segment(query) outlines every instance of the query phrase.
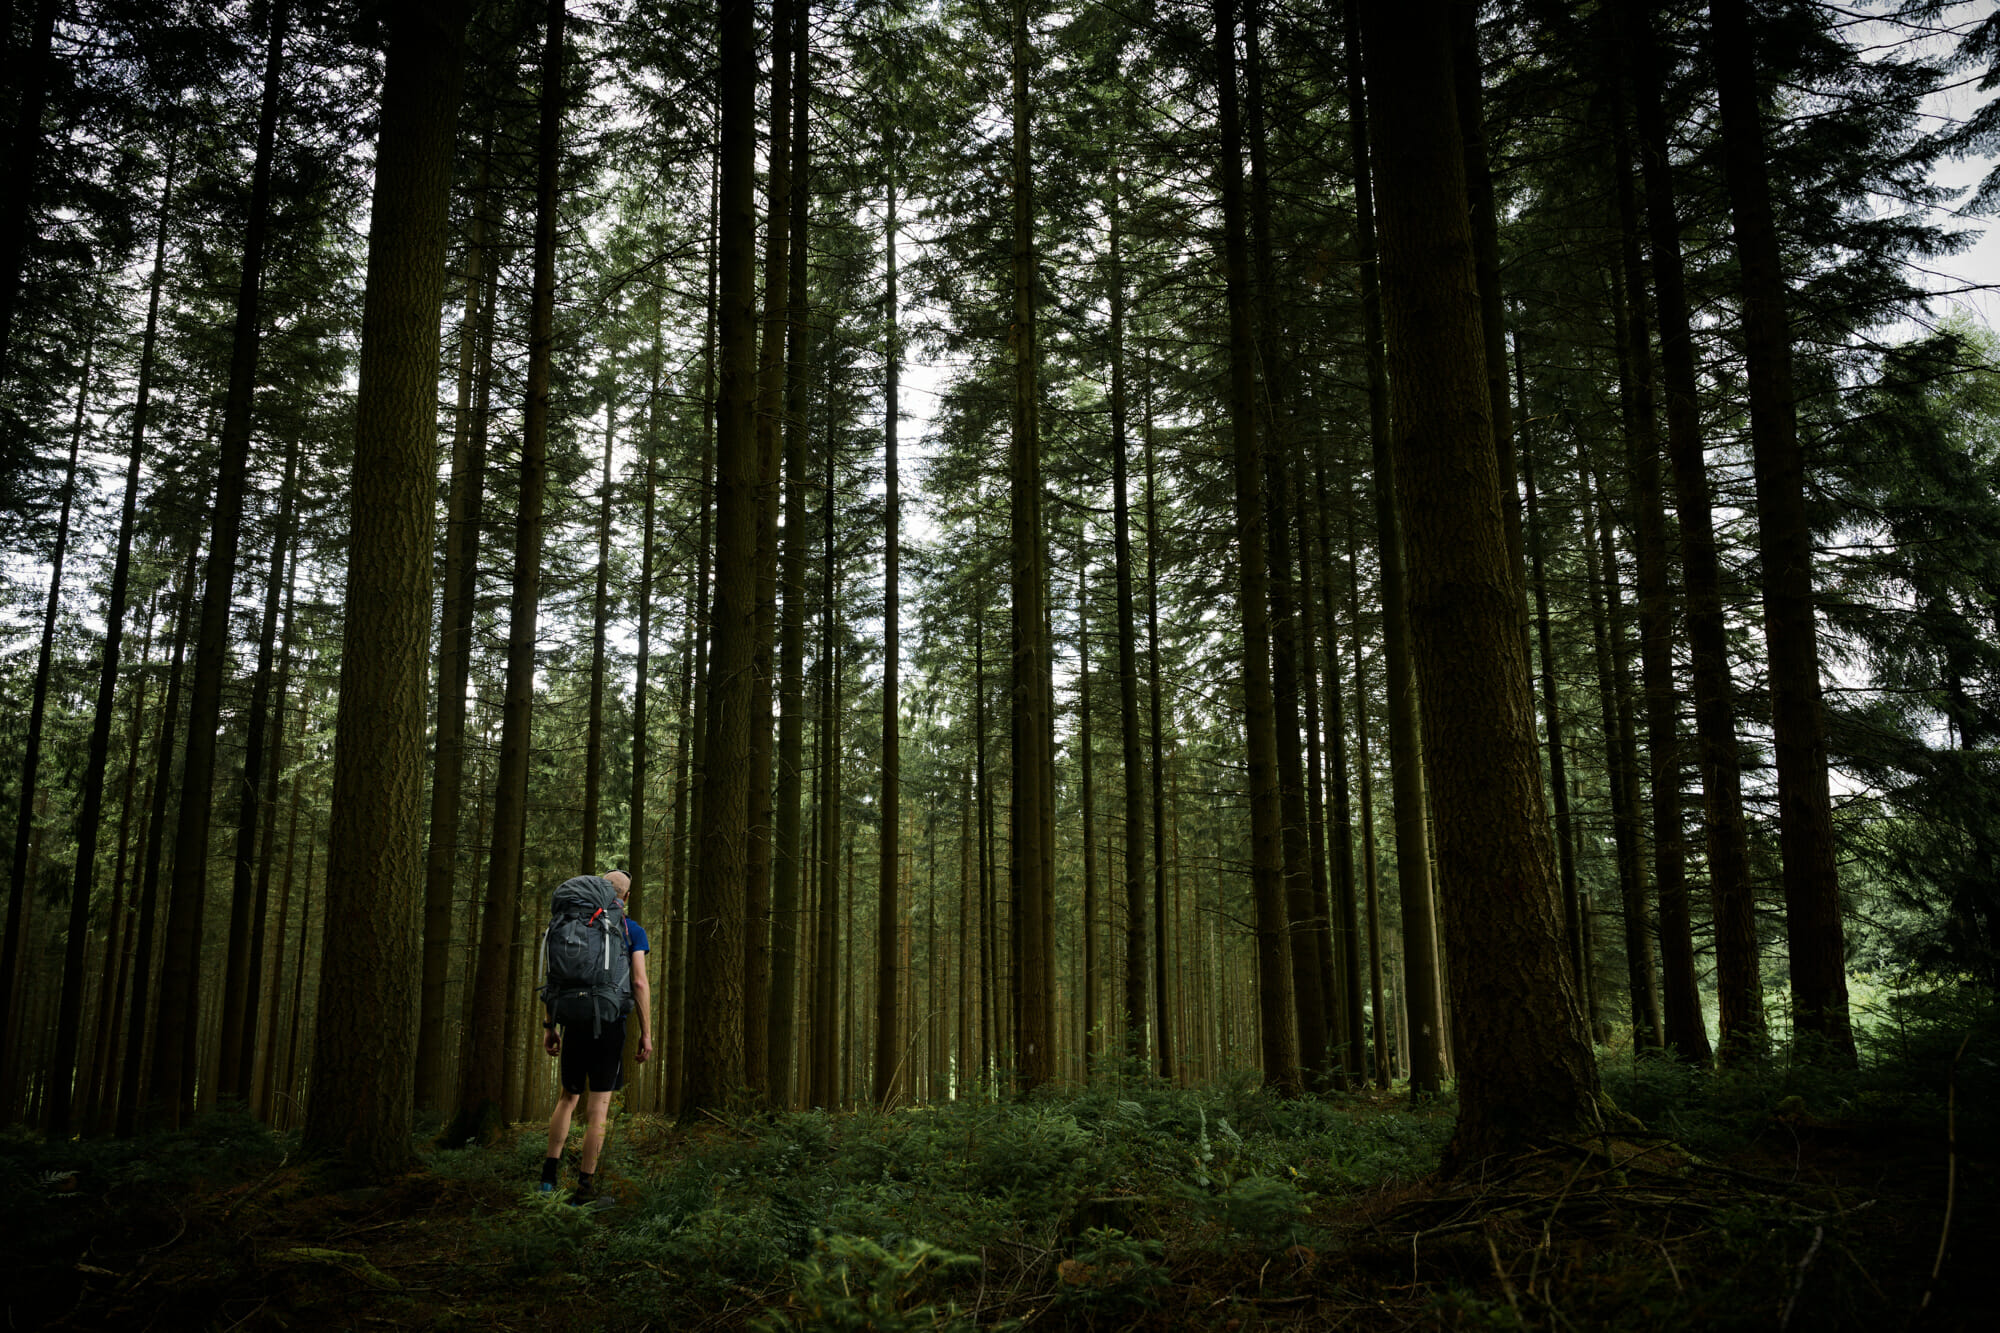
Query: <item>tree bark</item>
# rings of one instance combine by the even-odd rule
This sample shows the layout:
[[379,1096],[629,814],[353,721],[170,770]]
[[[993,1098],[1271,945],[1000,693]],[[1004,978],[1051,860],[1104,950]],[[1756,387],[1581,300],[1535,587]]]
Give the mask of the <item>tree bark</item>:
[[1542,1136],[1586,1127],[1595,1120],[1597,1071],[1567,968],[1521,634],[1519,585],[1508,552],[1485,380],[1484,355],[1443,0],[1369,7],[1364,45],[1371,126],[1380,145],[1384,303],[1398,449],[1397,470],[1409,522],[1410,616],[1425,704],[1425,753],[1435,808],[1441,893],[1452,950],[1450,977],[1461,1113],[1446,1164],[1461,1169]]
[[757,69],[751,0],[723,0],[720,9],[721,141],[719,151],[718,343],[720,370],[716,451],[715,576],[711,616],[705,754],[701,785],[700,866],[690,918],[687,1057],[682,1119],[723,1104],[746,1081],[744,1024],[748,815],[757,607],[757,525],[759,462],[755,428],[756,384],[754,147]]
[[340,926],[326,932],[314,1039],[313,1084],[302,1140],[307,1151],[334,1159],[337,1174],[379,1180],[408,1162],[414,1090],[419,935],[424,698],[430,642],[437,377],[448,203],[467,10],[466,0],[445,0],[401,8],[392,19],[370,230],[369,278],[363,320],[343,661],[371,666],[341,676],[325,899],[327,918]]

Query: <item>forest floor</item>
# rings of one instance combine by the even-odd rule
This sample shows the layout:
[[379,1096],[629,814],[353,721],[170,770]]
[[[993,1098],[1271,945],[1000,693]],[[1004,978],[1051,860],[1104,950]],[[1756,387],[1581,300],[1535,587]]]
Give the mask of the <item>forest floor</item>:
[[887,1114],[749,1116],[681,1128],[654,1116],[621,1115],[604,1168],[615,1206],[594,1214],[532,1191],[542,1127],[519,1124],[500,1148],[425,1149],[421,1168],[365,1189],[331,1189],[288,1141],[241,1116],[217,1115],[182,1133],[128,1142],[0,1139],[0,1211],[8,1329],[698,1330],[1528,1328],[1991,1329],[2000,1225],[1990,1058],[1974,1078],[1709,1075],[1630,1059],[1606,1065],[1607,1092],[1652,1128],[1540,1151],[1447,1180],[1433,1170],[1456,1110],[1448,1096],[1415,1107],[1401,1094],[1338,1094],[1279,1103],[1242,1083],[1196,1092],[1136,1080],[1055,1095]]

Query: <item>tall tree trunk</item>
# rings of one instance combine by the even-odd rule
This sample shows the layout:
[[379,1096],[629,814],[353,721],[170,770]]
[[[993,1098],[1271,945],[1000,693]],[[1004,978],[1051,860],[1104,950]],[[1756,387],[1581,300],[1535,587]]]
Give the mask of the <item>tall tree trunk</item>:
[[1113,494],[1120,733],[1124,802],[1124,897],[1126,920],[1124,1008],[1126,1055],[1137,1061],[1149,1053],[1147,924],[1145,892],[1147,831],[1145,772],[1139,716],[1140,680],[1138,675],[1128,474],[1127,397],[1125,350],[1126,294],[1122,247],[1122,185],[1114,165],[1107,201],[1109,218],[1111,381],[1110,411]]
[[782,605],[778,635],[779,664],[776,792],[773,822],[771,1030],[767,1082],[772,1100],[785,1106],[794,1064],[796,993],[802,935],[799,890],[802,850],[804,675],[809,468],[807,426],[809,357],[808,302],[808,228],[810,208],[808,137],[810,0],[795,0],[794,5],[790,250],[787,268],[787,357],[782,481],[785,522],[781,553]]
[[528,359],[501,738],[496,778],[486,901],[472,1005],[469,1059],[460,1071],[459,1126],[452,1134],[455,1141],[496,1134],[506,1101],[507,1015],[518,998],[510,993],[514,936],[519,915],[541,577],[554,308],[556,211],[560,148],[561,86],[565,0],[549,0],[542,57],[537,150],[537,189],[530,298]]
[[1657,895],[1665,1044],[1684,1060],[1705,1065],[1713,1058],[1702,1014],[1689,910],[1682,806],[1678,695],[1674,679],[1674,608],[1669,586],[1666,521],[1659,472],[1660,448],[1654,399],[1651,337],[1640,248],[1638,206],[1620,106],[1615,139],[1616,198],[1627,294],[1625,395],[1623,409],[1630,500],[1635,537],[1642,688],[1646,729],[1654,880]]
[[[149,281],[147,321],[142,341],[119,528],[105,615],[106,635],[98,676],[96,703],[76,828],[77,854],[73,895],[87,895],[101,822],[111,726],[129,592],[132,541],[136,524],[140,467],[144,455],[152,382],[156,361],[160,303],[164,282],[164,259],[179,143],[178,125],[169,123],[160,197],[156,211],[153,262]],[[9,960],[0,970],[0,978],[11,978],[15,965],[10,903]],[[66,1057],[66,1046],[58,1040],[57,1079]],[[0,984],[0,1012],[4,1012],[7,985]],[[171,735],[171,718],[163,725],[163,735]],[[7,1019],[0,1016],[0,1032],[7,1031]],[[37,727],[31,734],[31,745],[40,732]]]
[[1054,908],[1052,827],[1053,779],[1052,679],[1048,639],[1046,538],[1041,509],[1042,487],[1038,411],[1039,377],[1030,86],[1031,49],[1027,0],[1014,0],[1011,25],[1012,131],[1012,323],[1013,413],[1009,458],[1011,483],[1012,631],[1013,828],[1010,885],[1020,917],[1020,1028],[1015,1062],[1020,1085],[1031,1089],[1049,1080],[1055,1073],[1053,966],[1047,945]]
[[772,826],[773,808],[773,654],[776,635],[782,416],[785,390],[790,204],[791,0],[772,0],[770,113],[762,329],[755,390],[756,532],[755,638],[752,666],[745,892],[744,1055],[746,1085],[767,1096],[770,1027]]
[[1499,227],[1482,105],[1483,72],[1478,43],[1479,0],[1451,0],[1450,21],[1454,96],[1461,139],[1486,370],[1486,389],[1493,425],[1493,444],[1501,485],[1502,518],[1520,606],[1523,647],[1528,648],[1524,584],[1524,547],[1510,399],[1508,390],[1504,296],[1500,280]]
[[1094,748],[1089,650],[1087,530],[1079,523],[1077,556],[1078,656],[1077,692],[1079,716],[1078,752],[1083,871],[1082,896],[1082,1030],[1086,1078],[1100,1053],[1098,988],[1099,984],[1098,917],[1102,911],[1099,892],[1095,823]]
[[1832,828],[1826,740],[1813,594],[1813,549],[1805,491],[1805,453],[1798,435],[1787,295],[1767,173],[1766,135],[1758,95],[1754,39],[1743,0],[1711,0],[1712,46],[1723,132],[1725,172],[1743,292],[1743,327],[1774,739],[1794,1032],[1822,1040],[1834,1062],[1852,1066],[1856,1059],[1846,983],[1844,928]]
[[757,609],[758,445],[755,432],[756,384],[754,147],[757,68],[751,0],[721,0],[721,114],[718,285],[718,340],[720,371],[716,459],[715,562],[705,754],[701,789],[700,866],[689,923],[688,1059],[681,1117],[720,1105],[744,1083],[744,1025],[748,817]]
[[1300,627],[1302,609],[1295,594],[1291,488],[1294,407],[1281,336],[1272,232],[1259,0],[1244,0],[1244,105],[1250,172],[1248,215],[1253,265],[1251,309],[1255,362],[1263,374],[1255,399],[1262,428],[1266,549],[1269,579],[1275,741],[1279,770],[1283,879],[1298,1046],[1306,1069],[1322,1079],[1330,1072],[1331,1044],[1328,1033],[1328,995],[1320,974],[1327,957],[1324,897],[1313,890],[1309,806],[1302,735],[1302,662],[1310,651]]
[[[267,914],[275,858],[277,809],[286,738],[285,734],[297,621],[295,616],[298,563],[295,552],[286,559],[284,597],[272,709],[273,725],[263,777],[262,820],[255,898],[260,907],[254,931],[257,947],[253,952],[252,988],[255,1014],[248,1039],[252,1047],[248,1097],[254,1115],[270,1124],[270,1070],[274,1057],[278,987],[282,982],[284,904],[279,906],[278,956],[270,970],[264,967]],[[298,802],[296,780],[290,804],[292,828],[295,834]],[[289,518],[286,525],[288,541],[296,535]],[[257,1059],[263,1059],[263,1077],[258,1077]]]
[[313,1081],[303,1140],[308,1151],[334,1158],[338,1174],[379,1179],[408,1161],[414,1095],[416,990],[421,974],[419,923],[424,700],[430,642],[437,378],[449,193],[467,10],[466,0],[443,0],[402,9],[392,18],[370,235],[369,281],[363,323],[343,659],[372,669],[343,674],[338,709],[325,903],[328,920],[340,923],[325,935],[314,1038]]
[[[663,340],[664,303],[658,289],[654,289],[654,338],[648,356],[649,378],[644,425],[636,465],[642,469],[643,516],[637,598],[638,618],[632,706],[631,789],[625,865],[630,884],[627,908],[635,917],[651,907],[647,884],[650,759],[650,692],[652,664],[652,617],[657,551],[657,455],[660,431],[659,414],[664,355]],[[658,1063],[651,1069],[640,1069],[635,1098],[643,1109],[655,1109]],[[655,928],[662,937],[653,954],[656,960],[671,954],[670,913],[662,910]],[[649,977],[662,997],[669,983],[664,970],[656,965]],[[636,1043],[636,1029],[628,1035]]]
[[582,817],[582,842],[578,866],[580,873],[597,873],[603,756],[603,719],[607,629],[609,618],[609,579],[612,496],[611,468],[616,426],[616,365],[606,375],[605,431],[597,535],[597,565],[592,600],[592,644],[586,728],[585,769]]
[[[96,1037],[97,1083],[89,1119],[94,1133],[112,1132],[125,1052],[124,1024],[134,951],[137,911],[137,881],[130,873],[134,836],[133,813],[143,800],[140,770],[147,721],[148,671],[159,598],[157,591],[148,603],[127,724],[127,748],[117,831],[112,893],[116,923],[111,944],[107,948],[105,984]],[[146,822],[142,812],[136,832],[142,838]]]
[[1155,467],[1150,369],[1145,382],[1142,439],[1144,453],[1147,550],[1146,557],[1149,725],[1151,774],[1150,797],[1153,862],[1153,980],[1155,1024],[1156,1074],[1164,1080],[1173,1077],[1174,1023],[1170,1012],[1167,919],[1168,880],[1167,876],[1163,701],[1158,624],[1158,519],[1155,500]]
[[229,953],[223,1000],[221,1088],[223,1095],[248,1104],[253,1095],[267,903],[259,893],[255,872],[258,832],[264,809],[272,690],[281,607],[292,538],[300,444],[296,431],[287,443],[285,467],[281,488],[245,733],[245,760],[239,786]]
[[1402,504],[1398,492],[1397,434],[1391,433],[1388,372],[1384,351],[1383,298],[1373,199],[1373,173],[1388,160],[1370,147],[1370,121],[1364,115],[1361,2],[1346,0],[1347,72],[1356,184],[1356,236],[1368,363],[1369,401],[1388,702],[1389,751],[1396,840],[1397,877],[1404,932],[1403,956],[1414,1041],[1407,1053],[1412,1090],[1420,1095],[1438,1091],[1442,1085],[1444,1032],[1437,972],[1437,948],[1431,880],[1430,829],[1424,780],[1419,690],[1411,643]]
[[1522,640],[1519,584],[1508,553],[1484,374],[1484,360],[1444,0],[1369,8],[1364,46],[1370,120],[1380,148],[1383,236],[1382,273],[1401,492],[1408,502],[1411,622],[1425,704],[1425,753],[1435,804],[1441,894],[1452,951],[1451,987],[1461,1113],[1447,1163],[1463,1167],[1551,1132],[1585,1128],[1596,1119],[1597,1073],[1563,952],[1561,923]]
[[883,637],[881,798],[878,854],[876,1048],[873,1094],[877,1107],[887,1109],[898,1097],[896,1053],[901,1049],[898,1015],[900,945],[898,941],[901,807],[900,734],[900,485],[898,460],[899,396],[902,350],[899,318],[897,177],[900,167],[896,138],[897,108],[892,105],[883,117],[883,152],[885,175],[885,329]]
[[496,201],[491,182],[495,114],[489,110],[482,136],[465,264],[464,312],[461,320],[457,396],[448,497],[442,618],[439,630],[436,738],[426,859],[423,968],[419,1020],[417,1105],[426,1110],[443,1110],[450,1095],[446,1079],[446,997],[450,947],[465,925],[454,931],[455,886],[466,750],[465,734],[472,661],[500,263],[486,261],[487,235],[495,224]]
[[152,1116],[140,1099],[152,1097],[145,1083],[150,1073],[151,1046],[146,1040],[148,1022],[156,1010],[153,959],[157,926],[162,853],[173,791],[175,736],[182,690],[184,660],[193,612],[193,585],[201,547],[198,539],[190,538],[173,617],[174,644],[156,752],[152,802],[141,874],[140,911],[125,1064],[122,1074],[116,1130],[119,1137],[130,1137]]
[[1643,853],[1637,791],[1637,763],[1628,662],[1629,658],[1612,535],[1612,519],[1600,478],[1595,480],[1597,515],[1588,532],[1586,557],[1594,628],[1601,711],[1624,931],[1633,1044],[1642,1049],[1660,1047],[1663,1027],[1648,907],[1647,867]]
[[0,382],[12,372],[12,325],[24,279],[27,245],[36,193],[35,184],[44,150],[43,122],[53,62],[53,34],[61,0],[36,0],[26,54],[8,62],[15,67],[7,71],[21,98],[10,144],[7,179],[12,183],[8,202],[0,219]]
[[[1586,1006],[1595,1027],[1595,993],[1589,988],[1581,894],[1577,880],[1563,716],[1558,692],[1547,579],[1545,529],[1540,516],[1533,449],[1524,430],[1524,443],[1520,453],[1525,494],[1528,545],[1541,670],[1543,711],[1558,858],[1558,873],[1573,978],[1586,999]],[[1524,342],[1516,333],[1517,385],[1523,420],[1534,420],[1527,398]]]
[[1301,1091],[1287,917],[1279,762],[1271,676],[1271,635],[1263,456],[1257,429],[1249,259],[1244,235],[1243,138],[1238,110],[1235,0],[1217,0],[1214,9],[1221,154],[1218,169],[1222,205],[1223,245],[1229,316],[1229,399],[1234,465],[1237,580],[1243,639],[1242,687],[1245,711],[1247,790],[1251,816],[1251,882],[1256,921],[1258,1007],[1264,1080],[1284,1096]]
[[[982,1098],[988,1092],[991,1066],[1003,1038],[999,1027],[998,952],[994,850],[994,818],[991,773],[988,763],[987,694],[984,642],[986,595],[984,578],[975,571],[973,606],[974,669],[973,674],[974,758],[978,829],[981,973],[982,978],[979,1077]],[[983,536],[975,508],[975,549],[983,549]]]
[[190,711],[160,998],[160,1035],[154,1049],[153,1094],[169,1124],[179,1126],[192,1114],[195,1104],[202,923],[207,885],[217,743],[231,599],[247,479],[258,352],[259,299],[269,218],[270,179],[283,67],[283,49],[289,5],[283,0],[271,7],[255,164],[232,339],[232,351],[190,701]]
[[1366,666],[1364,661],[1356,523],[1351,508],[1346,526],[1346,543],[1349,571],[1349,618],[1352,626],[1356,728],[1356,746],[1362,833],[1363,892],[1366,919],[1374,1080],[1378,1090],[1387,1090],[1391,1081],[1387,1015],[1384,994],[1384,961],[1374,804]]
[[[53,650],[60,608],[62,575],[68,549],[95,352],[95,329],[86,347],[73,424],[55,543],[50,563],[50,583],[32,691],[11,887],[6,966],[0,968],[0,995],[13,996],[18,981],[27,922],[15,904],[24,904],[29,888],[31,857],[27,854],[33,838],[42,732],[53,665]],[[88,864],[80,860],[68,915],[55,1055],[48,1083],[48,1128],[60,1138],[68,1134],[84,984],[84,944],[87,937],[89,886],[95,877],[85,873]],[[5,1033],[7,1097],[0,1106],[14,1107],[20,1082],[22,1024],[19,1011],[0,1001],[0,1033]]]
[[1764,1046],[1765,1024],[1734,701],[1721,588],[1721,576],[1699,413],[1698,381],[1665,116],[1661,106],[1658,60],[1651,24],[1640,4],[1627,0],[1619,6],[1631,57],[1664,385],[1668,451],[1674,486],[1699,762],[1703,787],[1703,821],[1715,927],[1716,980],[1721,1057],[1754,1056]]
[[[1333,805],[1330,858],[1332,865],[1330,891],[1340,922],[1340,971],[1346,1067],[1357,1087],[1367,1076],[1367,1034],[1363,990],[1362,911],[1354,870],[1353,807],[1346,744],[1345,691],[1341,667],[1343,649],[1336,627],[1333,573],[1327,529],[1330,500],[1323,462],[1315,460],[1317,502],[1313,510],[1314,555],[1323,574],[1320,595],[1322,648],[1327,662],[1325,697],[1326,732]],[[1359,582],[1351,551],[1348,566],[1350,584]]]

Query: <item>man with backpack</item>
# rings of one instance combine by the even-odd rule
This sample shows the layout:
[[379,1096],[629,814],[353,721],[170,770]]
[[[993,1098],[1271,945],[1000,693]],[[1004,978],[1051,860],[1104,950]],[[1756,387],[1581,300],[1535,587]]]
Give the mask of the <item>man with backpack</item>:
[[600,876],[579,876],[556,888],[543,945],[545,981],[540,994],[545,1008],[543,1047],[549,1055],[560,1057],[561,1090],[550,1119],[540,1191],[556,1190],[561,1157],[578,1102],[582,1101],[586,1126],[580,1156],[578,1185],[569,1202],[583,1207],[598,1204],[603,1197],[596,1179],[611,1095],[621,1087],[626,1014],[637,1011],[639,1031],[636,1059],[643,1064],[653,1054],[649,983],[644,962],[650,945],[645,929],[624,915],[631,880],[621,869]]

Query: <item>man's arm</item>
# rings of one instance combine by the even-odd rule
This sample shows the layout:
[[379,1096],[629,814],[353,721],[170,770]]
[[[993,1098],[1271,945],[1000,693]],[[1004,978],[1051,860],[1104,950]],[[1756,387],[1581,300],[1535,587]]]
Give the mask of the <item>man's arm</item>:
[[543,1047],[547,1054],[554,1056],[560,1054],[561,1040],[559,1033],[553,1022],[553,1014],[547,1003],[544,1001],[544,1030]]
[[646,952],[636,950],[631,956],[631,975],[636,1014],[639,1026],[639,1037],[636,1058],[642,1063],[649,1059],[653,1051],[650,988],[646,967]]

